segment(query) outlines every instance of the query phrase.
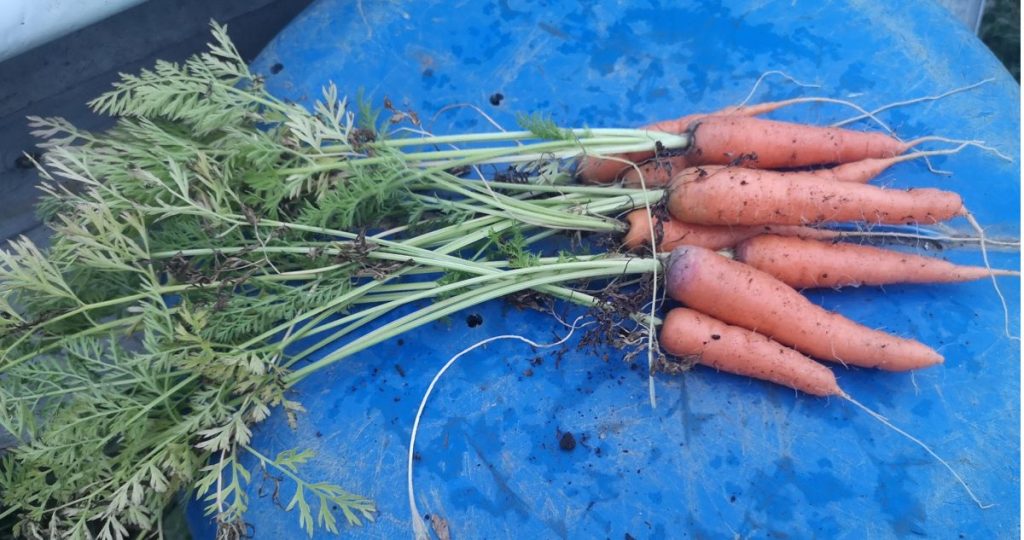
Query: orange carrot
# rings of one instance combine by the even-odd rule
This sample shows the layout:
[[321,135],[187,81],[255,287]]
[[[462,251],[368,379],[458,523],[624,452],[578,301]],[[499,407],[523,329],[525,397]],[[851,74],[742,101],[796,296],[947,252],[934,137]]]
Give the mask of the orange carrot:
[[901,371],[926,367],[942,362],[942,356],[932,349],[916,341],[897,337],[865,327],[814,304],[794,289],[768,274],[740,262],[731,260],[705,248],[686,246],[673,251],[669,260],[666,277],[668,293],[676,300],[723,322],[756,331],[776,341],[819,359],[864,367],[872,367],[893,371]]
[[[635,188],[657,188],[669,185],[674,177],[687,171],[696,169],[690,166],[685,155],[666,157],[638,162],[636,168],[631,167],[623,171],[619,176],[625,186]],[[721,166],[707,166],[704,168],[717,167]],[[639,182],[642,174],[643,183]]]
[[[685,223],[670,217],[658,219],[656,223],[661,229],[661,235],[655,227],[656,238],[660,239],[657,252],[668,252],[681,245],[694,245],[715,250],[731,247],[747,239],[763,234],[773,234],[805,238],[832,239],[838,238],[842,234],[838,231],[816,229],[802,226],[772,225],[745,226],[735,227],[699,225]],[[637,209],[625,216],[630,227],[622,243],[629,250],[649,248],[651,243],[650,235],[651,227],[650,215],[646,209]]]
[[684,156],[681,161],[675,157],[647,161],[639,164],[636,170],[632,168],[622,174],[623,184],[629,187],[640,187],[639,176],[643,175],[643,186],[650,188],[668,185],[674,177],[680,177],[694,179],[726,169],[732,174],[741,175],[749,182],[758,182],[790,177],[814,179],[829,181],[859,183],[868,183],[894,164],[913,159],[917,159],[926,154],[936,154],[941,152],[919,152],[887,158],[869,158],[826,168],[809,171],[786,172],[762,169],[755,169],[739,166],[710,165],[687,167],[679,167],[686,162]]
[[856,131],[839,128],[814,126],[742,116],[707,116],[694,123],[691,129],[694,139],[691,150],[687,152],[688,162],[694,165],[723,165],[737,163],[747,167],[769,169],[802,167],[835,163],[846,163],[871,158],[884,158],[900,155],[909,148],[908,144],[881,133]]
[[[620,159],[606,159],[591,157],[582,158],[577,169],[577,177],[586,183],[609,183],[631,170],[632,166],[620,160],[638,164],[647,161],[654,155],[650,152],[633,152],[613,156]],[[678,134],[684,133],[689,125],[696,120],[707,116],[702,114],[682,116],[677,119],[663,121],[643,126],[640,129]],[[685,167],[685,158],[678,155],[675,159],[683,162],[680,168]]]
[[[739,174],[743,174],[752,181],[765,181],[782,177],[793,176],[841,182],[868,183],[894,164],[919,157],[919,153],[883,158],[870,158],[811,171],[786,172],[764,169],[749,168],[743,165],[708,165],[696,166],[693,159],[683,155],[654,159],[648,159],[637,163],[636,167],[625,167],[619,176],[625,186],[638,188],[642,187],[651,188],[661,187],[670,184],[673,178],[679,176],[689,177],[727,168]],[[643,183],[639,182],[642,174]]]
[[[791,168],[851,162],[871,158],[887,158],[900,155],[919,141],[905,143],[884,134],[761,119],[752,116],[765,111],[756,107],[727,109],[725,113],[693,115],[649,125],[644,128],[677,134],[689,132],[693,135],[692,145],[684,154],[662,158],[648,164],[654,177],[664,170],[672,171],[699,165],[720,165],[737,164],[745,167],[765,169]],[[594,158],[583,158],[577,172],[582,181],[594,183],[608,183],[634,170],[629,164],[613,160]],[[639,165],[654,156],[650,152],[625,154],[617,157]]]
[[698,363],[726,372],[773,382],[810,394],[824,397],[844,395],[830,369],[809,358],[756,332],[730,325],[690,309],[677,308],[670,311],[664,320],[658,342],[664,351],[674,356],[693,358]]
[[917,157],[917,154],[906,154],[888,158],[870,158],[862,160],[838,165],[834,167],[821,169],[804,173],[787,173],[791,174],[807,174],[815,176],[823,180],[843,182],[868,183],[879,175],[885,170],[896,163]]
[[[819,170],[787,172],[762,169],[753,169],[740,166],[709,165],[677,168],[678,164],[685,164],[685,157],[678,159],[674,157],[648,161],[638,164],[637,168],[626,171],[621,178],[624,186],[635,188],[654,188],[666,186],[676,179],[680,181],[699,179],[711,174],[730,174],[749,182],[764,182],[787,178],[800,178],[830,181],[867,183],[890,165],[881,162],[890,162],[903,156],[897,158],[875,159],[868,159]],[[643,184],[639,181],[642,174]]]
[[[910,147],[927,140],[943,140],[949,142],[961,142],[957,147],[937,150],[919,151],[886,158],[869,158],[852,162],[840,164],[834,167],[815,170],[810,173],[822,179],[843,182],[867,183],[879,176],[885,170],[898,163],[935,156],[955,154],[968,146],[976,146],[994,152],[1001,157],[1005,157],[1001,153],[974,141],[956,141],[945,139],[941,137],[925,137],[909,142],[906,146]],[[806,174],[804,173],[785,173],[789,174]]]
[[[939,137],[924,137],[905,144],[909,147],[928,140],[942,140],[948,142],[961,142],[957,147],[937,150],[920,151],[883,158],[868,158],[810,171],[783,172],[764,169],[748,168],[749,164],[741,163],[730,167],[739,171],[745,171],[754,178],[765,179],[776,178],[780,176],[801,176],[839,182],[869,183],[888,168],[898,163],[935,156],[955,154],[968,146],[975,146],[993,152],[1007,160],[1001,153],[975,141],[956,141]],[[678,175],[697,172],[703,174],[726,167],[722,165],[689,166],[697,161],[685,155],[649,159],[637,164],[636,168],[631,167],[621,174],[623,182],[628,187],[641,187],[640,177],[642,173],[645,187],[659,187],[669,184],[672,178]]]
[[736,247],[736,259],[773,276],[794,288],[833,287],[906,283],[943,283],[967,281],[987,278],[991,275],[1019,275],[1018,272],[957,265],[938,259],[893,251],[865,245],[839,244],[771,235],[764,235],[745,240]]
[[586,183],[604,184],[613,182],[632,169],[631,163],[641,164],[651,158],[652,154],[644,152],[632,152],[613,156],[622,160],[600,158],[594,157],[583,157],[577,169],[577,178]]
[[689,172],[673,180],[668,205],[670,213],[679,220],[691,223],[710,225],[749,225],[778,224],[797,225],[834,221],[863,221],[887,224],[918,223],[933,223],[968,214],[957,193],[933,189],[891,190],[869,185],[844,182],[829,182],[803,175],[779,175],[772,182],[756,181],[747,173],[732,167],[714,170],[703,176]]

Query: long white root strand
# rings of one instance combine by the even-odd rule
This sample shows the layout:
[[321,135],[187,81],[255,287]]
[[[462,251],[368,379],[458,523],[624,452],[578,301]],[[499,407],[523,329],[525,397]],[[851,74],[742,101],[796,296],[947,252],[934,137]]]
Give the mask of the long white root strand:
[[989,270],[989,275],[991,279],[996,293],[1001,303],[1004,313],[1004,332],[1006,337],[1013,340],[1020,340],[1020,337],[1012,335],[1010,331],[1010,314],[1006,300],[1001,290],[988,258],[984,230],[971,213],[965,210],[965,217],[978,234],[980,241],[979,245],[985,267]]
[[409,505],[412,518],[414,535],[417,540],[429,540],[430,537],[426,523],[423,519],[416,503],[414,494],[413,471],[415,444],[420,422],[429,397],[439,380],[444,374],[459,358],[480,347],[493,342],[506,339],[517,340],[537,348],[549,348],[561,345],[571,338],[576,330],[586,325],[579,325],[580,317],[573,322],[567,335],[555,342],[547,344],[539,344],[523,336],[513,334],[494,336],[477,342],[464,349],[449,359],[435,375],[424,393],[415,416],[410,437],[407,460],[407,488]]
[[878,421],[915,443],[923,449],[946,468],[966,491],[971,498],[980,508],[985,509],[992,507],[994,503],[983,503],[968,485],[962,477],[953,469],[949,463],[939,456],[927,445],[918,439],[891,423],[888,419],[859,402],[847,394],[844,393],[840,396],[859,408]]

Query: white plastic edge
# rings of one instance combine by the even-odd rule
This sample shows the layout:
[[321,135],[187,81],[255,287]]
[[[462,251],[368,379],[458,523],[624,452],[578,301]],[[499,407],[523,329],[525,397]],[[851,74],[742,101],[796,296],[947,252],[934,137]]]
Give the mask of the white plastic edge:
[[146,0],[0,0],[0,61],[5,60],[141,3]]

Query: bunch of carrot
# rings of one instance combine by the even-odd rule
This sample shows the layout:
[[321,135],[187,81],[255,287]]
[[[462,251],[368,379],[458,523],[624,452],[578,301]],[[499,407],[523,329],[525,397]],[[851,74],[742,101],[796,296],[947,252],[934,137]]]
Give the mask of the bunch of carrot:
[[[905,143],[884,135],[758,120],[780,103],[743,107],[656,124],[646,130],[564,129],[540,117],[526,117],[520,131],[442,135],[377,122],[371,113],[359,122],[332,85],[310,111],[269,94],[216,24],[210,50],[181,65],[162,62],[138,75],[124,75],[114,89],[91,102],[95,111],[117,117],[117,127],[102,133],[85,132],[61,119],[31,118],[33,132],[45,140],[41,172],[48,182],[40,209],[55,229],[50,250],[22,239],[0,254],[0,425],[25,439],[0,462],[0,496],[22,530],[80,538],[101,530],[111,538],[128,537],[128,527],[151,532],[180,488],[202,496],[224,535],[244,533],[250,472],[243,455],[289,478],[296,487],[288,509],[297,508],[302,528],[337,530],[333,509],[353,525],[374,516],[374,504],[335,485],[303,479],[298,467],[313,454],[294,450],[267,457],[250,445],[252,430],[277,407],[293,421],[301,406],[289,398],[298,382],[369,347],[487,300],[528,291],[603,309],[609,304],[586,288],[589,281],[666,271],[669,294],[688,307],[672,310],[663,322],[660,342],[665,351],[731,372],[773,381],[812,394],[847,398],[830,370],[809,357],[895,371],[935,365],[942,357],[924,344],[874,331],[810,303],[797,288],[972,279],[996,274],[856,245],[828,244],[845,235],[815,226],[826,222],[931,223],[969,214],[957,194],[929,189],[902,192],[866,184],[893,163],[957,150],[905,153],[927,138]],[[670,256],[572,255],[545,256],[535,249],[541,240],[565,231],[626,232],[627,246],[653,245]],[[573,185],[562,164],[584,153],[578,175],[594,184],[619,180],[642,189]],[[514,164],[506,178],[485,182],[459,175],[497,164]],[[413,306],[417,309],[380,325],[383,316]],[[665,213],[649,211],[665,194]],[[306,499],[320,501],[316,521]],[[631,210],[628,226],[612,216]]]
[[830,370],[810,358],[869,368],[900,371],[922,368],[943,362],[943,356],[926,345],[869,328],[817,306],[797,291],[804,288],[962,281],[1020,273],[981,267],[959,267],[946,261],[864,245],[835,242],[841,233],[815,225],[853,221],[869,224],[932,224],[961,216],[974,221],[957,193],[935,189],[889,190],[867,184],[894,163],[955,150],[905,153],[920,142],[943,138],[929,137],[906,143],[884,134],[766,120],[755,116],[779,107],[778,103],[733,108],[706,115],[694,115],[646,126],[649,130],[689,134],[690,148],[665,155],[641,154],[583,158],[577,176],[586,183],[622,183],[666,188],[666,216],[640,208],[628,214],[629,229],[623,244],[632,249],[656,245],[659,252],[671,252],[667,268],[668,295],[687,306],[671,310],[663,322],[659,340],[663,351],[724,371],[774,382],[814,395],[847,397]]

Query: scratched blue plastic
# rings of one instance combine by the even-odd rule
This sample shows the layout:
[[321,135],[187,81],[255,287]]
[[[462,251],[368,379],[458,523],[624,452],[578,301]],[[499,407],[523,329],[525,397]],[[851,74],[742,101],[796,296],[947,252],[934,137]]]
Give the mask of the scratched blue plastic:
[[[807,293],[813,300],[873,327],[916,338],[944,353],[946,364],[908,375],[836,367],[840,383],[849,393],[936,449],[992,509],[979,509],[948,471],[918,447],[840,399],[826,400],[700,368],[682,376],[657,376],[658,409],[647,404],[646,369],[625,365],[615,351],[576,351],[574,338],[567,347],[539,351],[519,342],[499,341],[462,358],[438,384],[421,424],[414,475],[420,511],[445,517],[453,538],[764,538],[1019,537],[1019,344],[1004,337],[1002,309],[989,281],[957,285],[874,288]],[[363,2],[320,0],[292,23],[255,61],[274,93],[308,105],[332,79],[346,95],[363,88],[376,105],[387,95],[399,107],[412,107],[437,133],[491,129],[480,116],[465,109],[432,116],[445,105],[471,103],[510,128],[516,112],[543,111],[565,126],[627,126],[740,103],[761,73],[779,69],[814,89],[769,76],[753,101],[815,95],[852,99],[867,109],[992,78],[992,82],[971,91],[878,114],[904,139],[931,134],[983,140],[1013,157],[1019,154],[1019,87],[980,42],[933,2],[846,1],[602,2]],[[292,431],[279,413],[256,430],[254,446],[267,455],[295,447],[317,451],[304,476],[335,482],[378,502],[378,521],[343,533],[362,538],[402,538],[411,535],[405,480],[405,454],[415,408],[433,374],[451,355],[482,338],[513,332],[546,343],[565,333],[552,317],[492,302],[349,358],[299,384],[294,395],[309,409]],[[895,187],[935,185],[958,191],[991,234],[1019,236],[1020,206],[1019,163],[970,149],[932,162],[953,176],[934,176],[919,161],[893,167],[881,180]],[[259,539],[302,538],[297,515],[276,507],[256,472],[247,519]],[[812,104],[784,109],[772,117],[822,123],[856,114],[843,106]],[[1019,281],[1001,280],[1012,317],[1011,333],[1019,335]],[[189,514],[197,538],[214,537],[195,504]],[[958,262],[981,263],[976,249],[935,253]],[[1018,253],[990,253],[994,266],[1018,268]],[[561,432],[572,432],[578,444],[572,452],[559,449]],[[469,313],[481,314],[482,325],[467,327]],[[292,484],[284,482],[281,501],[291,498]],[[498,91],[505,97],[497,107],[488,101]],[[857,129],[879,129],[863,121]]]

